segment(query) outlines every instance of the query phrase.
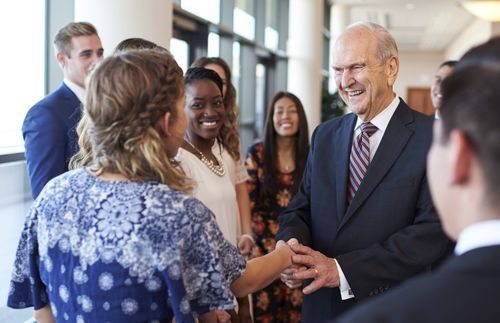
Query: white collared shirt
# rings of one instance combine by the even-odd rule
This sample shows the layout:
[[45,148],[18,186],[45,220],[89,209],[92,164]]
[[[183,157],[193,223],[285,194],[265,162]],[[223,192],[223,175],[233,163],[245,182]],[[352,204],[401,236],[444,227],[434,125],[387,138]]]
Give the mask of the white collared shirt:
[[65,78],[64,78],[63,82],[67,85],[69,89],[73,92],[82,103],[85,95],[85,89],[76,84]]
[[[370,143],[370,161],[372,160],[380,143],[390,121],[396,109],[400,102],[399,96],[395,96],[395,97],[387,107],[373,118],[370,122],[378,128],[372,135],[369,139]],[[360,125],[365,122],[358,116],[354,130],[353,141],[361,132]]]
[[[370,146],[370,161],[372,160],[377,150],[389,123],[400,102],[399,96],[395,96],[395,97],[388,106],[373,118],[370,122],[378,128],[369,138]],[[345,276],[339,264],[336,259],[334,259],[337,266],[340,281],[339,286],[342,301],[355,297]],[[364,121],[358,116],[354,131],[353,142],[361,132],[360,126]]]
[[460,255],[468,251],[478,248],[496,245],[500,245],[500,219],[484,221],[469,226],[462,231],[459,236],[455,249],[455,254]]

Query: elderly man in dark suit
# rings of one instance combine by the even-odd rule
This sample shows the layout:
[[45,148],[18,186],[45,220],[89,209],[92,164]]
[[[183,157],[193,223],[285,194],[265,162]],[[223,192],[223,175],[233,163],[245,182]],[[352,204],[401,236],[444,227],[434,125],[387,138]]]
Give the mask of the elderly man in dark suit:
[[444,255],[450,243],[443,232],[431,200],[426,177],[426,157],[431,141],[433,119],[411,110],[392,90],[399,68],[397,45],[385,27],[370,23],[358,23],[348,27],[337,40],[334,47],[333,68],[340,95],[354,113],[327,122],[317,127],[313,135],[309,158],[299,191],[288,208],[280,217],[280,229],[276,238],[298,243],[292,247],[299,255],[293,257],[296,267],[282,273],[282,280],[292,288],[306,281],[302,314],[303,322],[320,322],[336,317],[356,303],[369,297],[385,292],[406,279],[429,269],[430,265]]
[[49,180],[67,171],[70,158],[75,154],[78,149],[77,136],[75,128],[81,117],[81,104],[84,94],[85,78],[93,67],[103,56],[103,50],[100,39],[94,26],[86,22],[74,22],[68,24],[58,31],[54,40],[57,60],[63,71],[64,80],[61,86],[32,107],[28,112],[22,126],[28,170],[33,198],[35,199]]
[[500,38],[496,38],[469,51],[456,66],[454,72],[443,84],[443,105],[440,110],[442,119],[435,123],[433,143],[428,158],[430,188],[446,232],[453,240],[457,240],[454,257],[445,262],[437,271],[410,281],[381,297],[365,304],[341,317],[339,321],[343,323],[358,322],[406,322],[410,323],[443,322],[465,323],[472,322],[500,322],[500,166],[500,93],[498,89],[500,82]]

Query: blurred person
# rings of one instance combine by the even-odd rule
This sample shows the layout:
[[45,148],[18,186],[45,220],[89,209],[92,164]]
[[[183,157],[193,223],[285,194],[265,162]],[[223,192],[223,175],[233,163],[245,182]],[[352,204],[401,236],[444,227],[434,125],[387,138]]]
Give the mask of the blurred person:
[[223,84],[222,89],[222,93],[225,110],[225,116],[224,121],[219,131],[220,140],[229,154],[234,160],[238,179],[235,187],[241,221],[241,237],[238,243],[241,252],[248,256],[255,242],[252,234],[249,196],[246,184],[246,170],[241,159],[241,153],[240,140],[238,130],[238,122],[239,110],[236,103],[236,90],[232,82],[231,69],[225,60],[219,57],[201,57],[194,61],[191,67],[203,67],[215,71],[221,79]]
[[136,37],[134,38],[128,38],[121,41],[115,48],[114,53],[118,53],[122,51],[133,50],[148,50],[146,49],[153,50],[158,50],[162,51],[169,52],[166,48],[162,47],[151,41],[141,38]]
[[450,243],[444,234],[430,197],[426,175],[426,155],[431,143],[433,119],[409,108],[404,101],[395,94],[393,88],[399,69],[397,45],[387,29],[374,23],[358,22],[348,27],[335,42],[333,53],[333,67],[335,79],[340,95],[353,113],[327,121],[316,128],[311,141],[311,149],[300,187],[287,209],[279,217],[280,227],[276,239],[298,241],[292,248],[298,254],[292,258],[296,267],[283,272],[282,280],[291,287],[303,286],[302,322],[321,322],[336,317],[359,302],[387,291],[410,277],[429,270],[430,266],[445,255]]
[[497,303],[500,296],[500,206],[500,130],[499,87],[500,81],[500,38],[497,37],[468,51],[456,66],[452,75],[442,83],[443,103],[440,109],[441,118],[435,122],[432,146],[427,159],[431,192],[444,227],[449,237],[456,241],[455,256],[447,260],[437,271],[411,280],[383,296],[360,306],[340,318],[338,322],[406,322],[410,323],[473,322],[491,323],[500,321],[500,308]]
[[[253,233],[256,239],[256,245],[253,249],[252,256],[257,257],[264,255],[274,250],[276,244],[275,237],[279,227],[278,216],[288,205],[298,188],[306,164],[309,147],[309,135],[307,121],[303,106],[298,97],[291,93],[280,91],[274,95],[267,111],[263,140],[256,143],[249,147],[245,162],[250,177],[247,181],[251,204]],[[298,289],[290,289],[278,279],[269,286],[253,295],[253,313],[256,322],[300,322],[301,314],[302,292]]]
[[286,266],[290,266],[292,251],[283,242],[272,255],[246,262],[237,249],[223,237],[210,210],[197,200],[188,196],[193,184],[172,160],[183,141],[187,123],[184,107],[184,89],[182,71],[170,54],[146,50],[124,52],[107,58],[98,66],[89,79],[84,111],[87,126],[79,138],[91,144],[90,155],[79,168],[58,176],[47,184],[35,202],[27,218],[18,248],[7,305],[16,309],[34,306],[37,322],[105,322],[170,321],[175,317],[176,322],[194,322],[196,317],[202,322],[227,322],[230,317],[214,310],[233,308],[233,294],[243,296],[272,282]]
[[[251,230],[251,224],[241,225],[250,219],[243,218],[237,195],[237,185],[245,182],[248,176],[245,168],[241,168],[228,151],[224,143],[224,139],[234,140],[235,138],[221,138],[220,131],[224,124],[226,115],[222,94],[222,81],[218,74],[212,70],[201,67],[192,67],[185,72],[186,98],[186,111],[189,121],[185,142],[179,152],[178,157],[181,166],[189,177],[195,181],[196,186],[192,194],[204,203],[215,215],[218,224],[225,237],[245,254],[249,253],[251,246],[245,246],[249,242],[253,244],[250,230],[244,235],[239,234],[242,227],[247,227]],[[241,320],[250,321],[250,310],[247,298],[239,300],[238,314]]]
[[[219,138],[225,149],[234,161],[226,161],[234,165],[237,178],[235,187],[240,223],[238,230],[239,239],[238,246],[241,252],[245,255],[249,255],[255,243],[255,240],[252,234],[250,206],[249,193],[246,185],[247,173],[241,158],[241,154],[240,139],[238,129],[239,110],[236,101],[237,95],[235,87],[232,82],[232,78],[231,69],[226,61],[219,57],[200,57],[192,63],[191,67],[203,67],[215,71],[222,80],[222,94],[225,111],[224,121],[219,131]],[[238,299],[239,309],[238,313],[241,323],[247,322],[251,322],[249,298]],[[217,149],[216,144],[212,148]],[[218,152],[214,151],[215,155]]]
[[440,64],[435,74],[431,88],[431,97],[433,105],[436,110],[436,118],[439,118],[439,109],[442,105],[442,92],[441,85],[444,79],[450,76],[453,72],[454,67],[458,61],[455,60],[448,60]]
[[54,46],[57,60],[63,71],[64,79],[60,87],[35,104],[28,112],[24,120],[22,128],[27,163],[32,195],[34,200],[49,180],[67,171],[70,159],[78,150],[77,137],[75,128],[81,117],[81,106],[85,91],[85,79],[96,63],[103,58],[103,49],[100,39],[94,26],[87,22],[72,22],[60,29],[54,39]]

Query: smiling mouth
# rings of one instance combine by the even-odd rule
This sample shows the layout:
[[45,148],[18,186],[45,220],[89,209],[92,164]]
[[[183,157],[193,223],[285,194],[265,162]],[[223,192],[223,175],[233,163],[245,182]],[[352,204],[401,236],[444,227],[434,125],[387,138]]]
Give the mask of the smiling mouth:
[[348,96],[351,97],[359,96],[361,94],[365,92],[362,90],[355,90],[357,91],[352,91],[348,92]]
[[216,121],[203,121],[202,120],[201,125],[208,128],[212,128],[217,127],[218,122]]

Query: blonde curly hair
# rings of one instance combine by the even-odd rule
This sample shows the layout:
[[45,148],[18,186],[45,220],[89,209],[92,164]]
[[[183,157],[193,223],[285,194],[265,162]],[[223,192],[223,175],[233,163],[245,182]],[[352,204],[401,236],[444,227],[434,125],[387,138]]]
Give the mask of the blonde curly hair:
[[123,52],[107,58],[92,72],[87,85],[83,116],[78,126],[80,151],[73,157],[70,164],[71,169],[87,165],[96,175],[105,172],[119,173],[132,180],[140,181],[149,180],[159,181],[174,189],[188,193],[193,186],[185,175],[169,157],[165,148],[164,135],[160,134],[155,125],[167,112],[171,112],[171,119],[174,123],[177,117],[176,105],[184,93],[183,78],[182,71],[170,54],[153,50]]

